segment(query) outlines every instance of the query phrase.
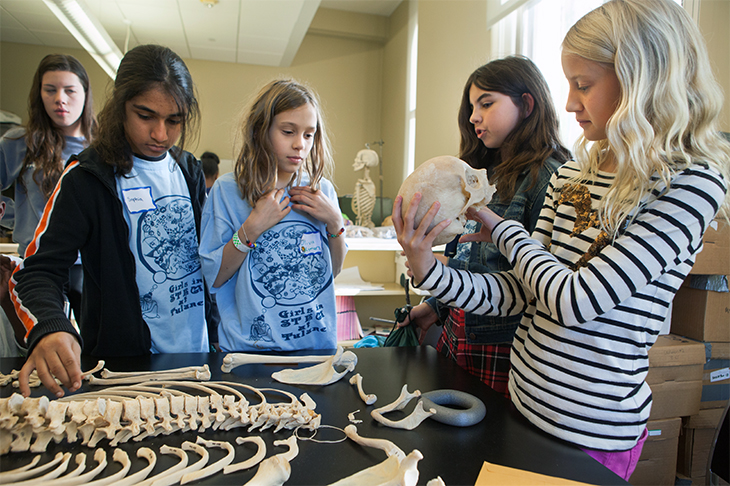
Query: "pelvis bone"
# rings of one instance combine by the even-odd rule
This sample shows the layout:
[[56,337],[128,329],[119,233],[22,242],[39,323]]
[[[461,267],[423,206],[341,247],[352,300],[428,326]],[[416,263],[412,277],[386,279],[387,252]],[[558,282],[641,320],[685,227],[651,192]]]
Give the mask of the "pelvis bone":
[[468,208],[473,207],[478,210],[486,206],[490,201],[496,189],[488,180],[485,169],[474,169],[460,159],[450,156],[440,156],[428,160],[418,167],[403,183],[398,193],[403,197],[402,213],[403,217],[413,196],[416,192],[422,193],[422,198],[416,216],[415,224],[418,225],[433,203],[439,201],[441,206],[428,231],[447,218],[452,221],[434,241],[434,246],[447,243],[463,232],[467,219],[465,215]]

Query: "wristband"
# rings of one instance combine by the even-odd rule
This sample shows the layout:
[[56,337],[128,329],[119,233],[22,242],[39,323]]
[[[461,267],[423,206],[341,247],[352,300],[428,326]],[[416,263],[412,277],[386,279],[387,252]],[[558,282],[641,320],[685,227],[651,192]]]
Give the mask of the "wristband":
[[[232,240],[234,247],[238,250],[243,253],[247,253],[259,246],[255,243],[251,243],[248,238],[244,244],[239,238],[237,230],[233,235]],[[245,236],[245,229],[244,234]]]
[[327,232],[327,236],[330,238],[336,238],[340,236],[345,232],[345,228],[343,226],[337,233],[331,234]]

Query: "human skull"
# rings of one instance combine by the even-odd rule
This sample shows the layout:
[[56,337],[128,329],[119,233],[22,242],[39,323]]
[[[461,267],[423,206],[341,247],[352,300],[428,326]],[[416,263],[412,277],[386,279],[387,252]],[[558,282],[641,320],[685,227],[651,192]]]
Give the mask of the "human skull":
[[489,183],[485,169],[474,169],[462,160],[451,156],[439,156],[426,161],[407,177],[398,193],[403,199],[401,214],[403,218],[411,199],[416,192],[422,193],[422,198],[416,215],[415,226],[419,224],[433,203],[439,201],[441,206],[437,214],[429,227],[429,231],[443,220],[450,218],[451,222],[434,241],[434,245],[446,244],[463,232],[467,219],[465,214],[468,208],[473,207],[478,210],[486,206],[497,189]]
[[379,158],[377,153],[373,150],[369,149],[363,149],[358,152],[355,159],[353,166],[354,170],[358,171],[366,167],[373,167],[377,166],[379,162]]

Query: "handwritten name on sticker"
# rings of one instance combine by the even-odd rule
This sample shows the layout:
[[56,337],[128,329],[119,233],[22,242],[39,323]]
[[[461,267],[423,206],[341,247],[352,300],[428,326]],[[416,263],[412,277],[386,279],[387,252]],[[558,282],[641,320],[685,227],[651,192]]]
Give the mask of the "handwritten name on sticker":
[[153,210],[157,208],[151,193],[151,186],[128,189],[123,189],[123,198],[129,212],[131,213],[135,213]]
[[710,377],[710,382],[713,383],[719,381],[730,379],[730,368],[724,368],[711,372]]

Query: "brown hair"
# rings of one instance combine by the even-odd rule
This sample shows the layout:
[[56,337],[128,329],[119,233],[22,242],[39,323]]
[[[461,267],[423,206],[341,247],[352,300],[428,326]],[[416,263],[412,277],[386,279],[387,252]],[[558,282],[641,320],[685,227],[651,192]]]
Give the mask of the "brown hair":
[[[258,93],[243,122],[242,131],[242,147],[235,164],[234,173],[243,199],[253,206],[262,195],[274,188],[278,169],[269,138],[269,130],[276,115],[289,110],[295,109],[308,103],[314,108],[317,115],[317,124],[312,148],[305,166],[309,176],[312,189],[318,189],[321,178],[331,174],[334,164],[328,137],[326,133],[320,105],[315,93],[307,87],[291,79],[283,79],[270,82]],[[301,170],[296,178],[297,182],[301,179]]]
[[[531,172],[533,186],[536,183],[539,171],[546,159],[551,156],[562,163],[570,159],[571,153],[560,143],[558,131],[558,120],[546,81],[535,64],[525,57],[510,56],[505,58],[492,61],[476,69],[470,76],[466,82],[458,115],[458,123],[461,137],[459,157],[475,168],[482,168],[493,162],[494,166],[493,180],[496,184],[498,197],[503,200],[510,200],[514,195],[518,178],[527,168]],[[472,110],[469,94],[472,85],[483,90],[496,92],[509,96],[522,113],[522,120],[506,138],[499,150],[488,149],[476,135],[473,125],[470,121]],[[526,106],[523,100],[523,94],[530,94],[535,102],[530,114],[526,115]]]
[[22,174],[31,166],[35,166],[33,178],[46,198],[50,196],[63,170],[65,162],[62,158],[62,152],[65,146],[65,138],[61,128],[55,125],[46,111],[41,94],[44,73],[55,71],[69,72],[75,74],[79,79],[84,90],[85,98],[84,107],[80,117],[82,133],[87,142],[91,142],[94,133],[97,127],[93,109],[93,103],[91,89],[87,72],[79,61],[74,56],[59,54],[49,54],[42,59],[34,75],[28,101],[29,120],[25,132],[26,153],[18,181],[23,184]]

